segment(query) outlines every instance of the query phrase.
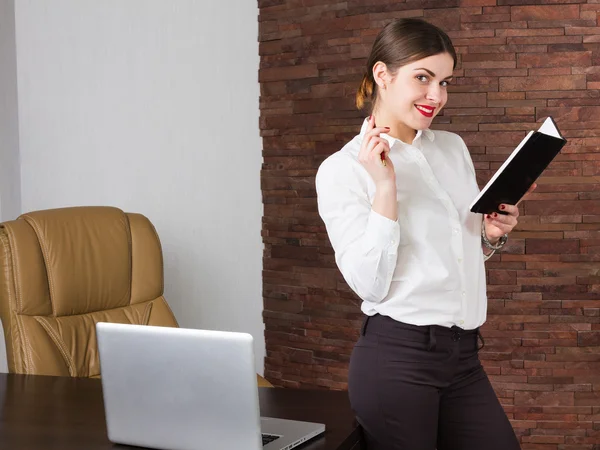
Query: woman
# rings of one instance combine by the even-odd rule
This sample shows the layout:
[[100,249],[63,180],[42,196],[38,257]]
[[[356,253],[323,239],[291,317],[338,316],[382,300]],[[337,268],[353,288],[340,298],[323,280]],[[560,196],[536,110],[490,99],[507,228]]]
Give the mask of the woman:
[[464,141],[456,134],[428,129],[433,119],[445,105],[457,58],[451,41],[442,30],[419,19],[401,19],[386,26],[376,38],[357,97],[358,107],[370,100],[373,111],[356,137],[321,164],[316,179],[319,211],[335,251],[336,262],[348,284],[363,301],[361,309],[367,316],[352,354],[349,373],[349,396],[370,450],[519,450],[519,443],[478,359],[479,327],[485,322],[487,306],[484,260],[500,249],[517,223],[519,212],[516,205],[498,205],[499,213],[484,216],[469,212],[470,204],[479,192],[474,167]]

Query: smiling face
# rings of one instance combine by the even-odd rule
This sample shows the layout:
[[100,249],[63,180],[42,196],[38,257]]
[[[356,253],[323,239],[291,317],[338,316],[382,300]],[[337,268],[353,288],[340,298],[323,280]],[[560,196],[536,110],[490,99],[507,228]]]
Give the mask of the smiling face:
[[409,138],[411,142],[417,130],[421,130],[429,128],[433,119],[447,103],[447,87],[452,78],[454,63],[453,57],[447,53],[440,53],[410,63],[399,68],[395,73],[391,73],[383,63],[376,63],[373,69],[374,78],[379,87],[377,103],[374,113],[378,124],[391,127],[396,136],[405,141]]

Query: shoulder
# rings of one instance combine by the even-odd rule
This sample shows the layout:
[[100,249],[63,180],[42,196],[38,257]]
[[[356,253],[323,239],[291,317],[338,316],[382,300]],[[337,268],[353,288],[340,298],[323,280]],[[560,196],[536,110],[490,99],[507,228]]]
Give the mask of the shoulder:
[[360,148],[359,136],[356,136],[350,141],[340,150],[327,157],[320,165],[317,171],[316,178],[317,189],[321,186],[328,184],[353,184],[358,183],[362,184],[361,181],[367,173],[358,160],[358,155]]

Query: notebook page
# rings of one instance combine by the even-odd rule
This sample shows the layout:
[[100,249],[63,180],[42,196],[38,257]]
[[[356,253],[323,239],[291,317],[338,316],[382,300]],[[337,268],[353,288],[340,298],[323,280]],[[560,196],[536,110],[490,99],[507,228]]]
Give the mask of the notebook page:
[[558,131],[550,117],[548,117],[541,126],[538,131],[544,134],[552,136],[559,138],[561,138],[560,133],[559,135]]

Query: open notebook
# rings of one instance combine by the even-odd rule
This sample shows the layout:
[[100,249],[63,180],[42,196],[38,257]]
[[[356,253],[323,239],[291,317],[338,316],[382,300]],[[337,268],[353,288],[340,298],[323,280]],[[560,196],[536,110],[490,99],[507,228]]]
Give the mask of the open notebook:
[[560,133],[553,119],[549,116],[537,131],[530,131],[485,186],[471,204],[470,211],[477,213],[488,214],[494,212],[504,213],[498,208],[501,203],[514,205],[518,203],[530,187],[556,156],[567,142]]

